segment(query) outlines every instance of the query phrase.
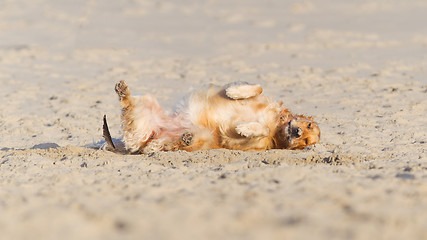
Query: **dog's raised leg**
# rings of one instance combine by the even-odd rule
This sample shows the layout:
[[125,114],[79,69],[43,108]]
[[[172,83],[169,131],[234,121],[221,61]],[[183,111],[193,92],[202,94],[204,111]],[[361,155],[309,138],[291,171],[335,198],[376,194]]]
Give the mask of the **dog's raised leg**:
[[[140,103],[143,97],[135,98],[130,95],[130,91],[126,83],[123,80],[115,85],[115,90],[119,97],[120,103],[122,110],[122,117],[121,115],[124,136],[125,148],[131,152],[142,152],[143,148],[146,146],[147,142],[151,140],[154,136],[154,132],[150,129],[143,129],[134,123],[137,119],[135,109],[137,106],[136,100],[140,99]],[[138,104],[141,105],[141,103]]]
[[236,82],[234,83],[228,84],[225,88],[225,92],[228,97],[232,99],[237,100],[245,99],[257,96],[261,94],[263,90],[261,86],[257,84],[251,84],[244,82]]
[[115,85],[115,91],[118,95],[122,113],[121,117],[125,144],[126,148],[132,152],[136,152],[141,150],[139,146],[142,144],[137,143],[136,139],[132,136],[135,129],[134,124],[133,114],[134,106],[134,101],[131,96],[130,91],[126,83],[122,80]]
[[123,111],[127,111],[134,106],[130,95],[130,91],[126,83],[122,80],[120,82],[115,85],[115,90],[119,97],[120,103],[121,106]]

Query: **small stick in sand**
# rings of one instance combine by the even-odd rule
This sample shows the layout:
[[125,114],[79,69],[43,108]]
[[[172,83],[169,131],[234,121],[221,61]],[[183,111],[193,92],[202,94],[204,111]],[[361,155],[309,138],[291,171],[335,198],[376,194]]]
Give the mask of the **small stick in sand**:
[[116,150],[116,148],[113,143],[108,126],[106,118],[106,115],[104,115],[103,120],[103,136],[105,140],[107,143],[107,148],[110,148],[112,150]]

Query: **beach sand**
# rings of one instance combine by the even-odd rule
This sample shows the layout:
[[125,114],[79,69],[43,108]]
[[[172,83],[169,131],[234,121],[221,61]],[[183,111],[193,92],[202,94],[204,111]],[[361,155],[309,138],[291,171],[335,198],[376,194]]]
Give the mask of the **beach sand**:
[[[0,5],[0,239],[427,239],[427,21],[425,1],[338,1],[327,0],[313,1],[197,0],[175,1],[108,1],[85,0],[62,1],[44,0],[27,1],[5,0]],[[319,124],[322,134],[321,143],[302,151],[276,150],[257,152],[218,150],[188,152],[163,152],[141,155],[123,155],[100,150],[102,143],[102,116],[107,115],[112,137],[121,138],[120,109],[113,85],[120,80],[126,80],[133,94],[154,94],[168,110],[189,90],[209,83],[224,84],[239,80],[262,84],[265,93],[281,101],[295,113],[312,115]]]

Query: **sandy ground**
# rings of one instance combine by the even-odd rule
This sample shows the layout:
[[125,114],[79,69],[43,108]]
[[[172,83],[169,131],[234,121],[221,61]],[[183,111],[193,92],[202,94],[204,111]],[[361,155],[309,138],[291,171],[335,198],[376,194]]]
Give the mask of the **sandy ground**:
[[[38,0],[30,1],[2,0],[0,7],[0,239],[335,239],[427,239],[427,24],[427,3],[423,1],[342,1],[218,0],[154,1]],[[162,104],[170,108],[182,95],[195,87],[209,83],[222,84],[237,80],[261,83],[266,93],[283,101],[292,111],[314,116],[322,130],[321,144],[302,151],[277,150],[264,152],[246,152],[222,150],[160,153],[145,155],[121,155],[99,150],[102,140],[102,116],[107,113],[113,137],[120,138],[120,109],[113,89],[115,83],[124,78],[135,94],[154,93]]]

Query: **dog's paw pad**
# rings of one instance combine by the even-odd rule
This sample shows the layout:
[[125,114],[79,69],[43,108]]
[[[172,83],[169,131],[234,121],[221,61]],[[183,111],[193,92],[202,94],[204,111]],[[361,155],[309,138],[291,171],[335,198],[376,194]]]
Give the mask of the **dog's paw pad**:
[[190,146],[192,144],[193,140],[193,134],[188,132],[186,133],[184,133],[181,137],[182,142],[188,146]]
[[130,95],[129,89],[126,83],[123,80],[121,81],[115,85],[115,90],[117,94],[118,94],[120,98],[122,98],[126,97]]

